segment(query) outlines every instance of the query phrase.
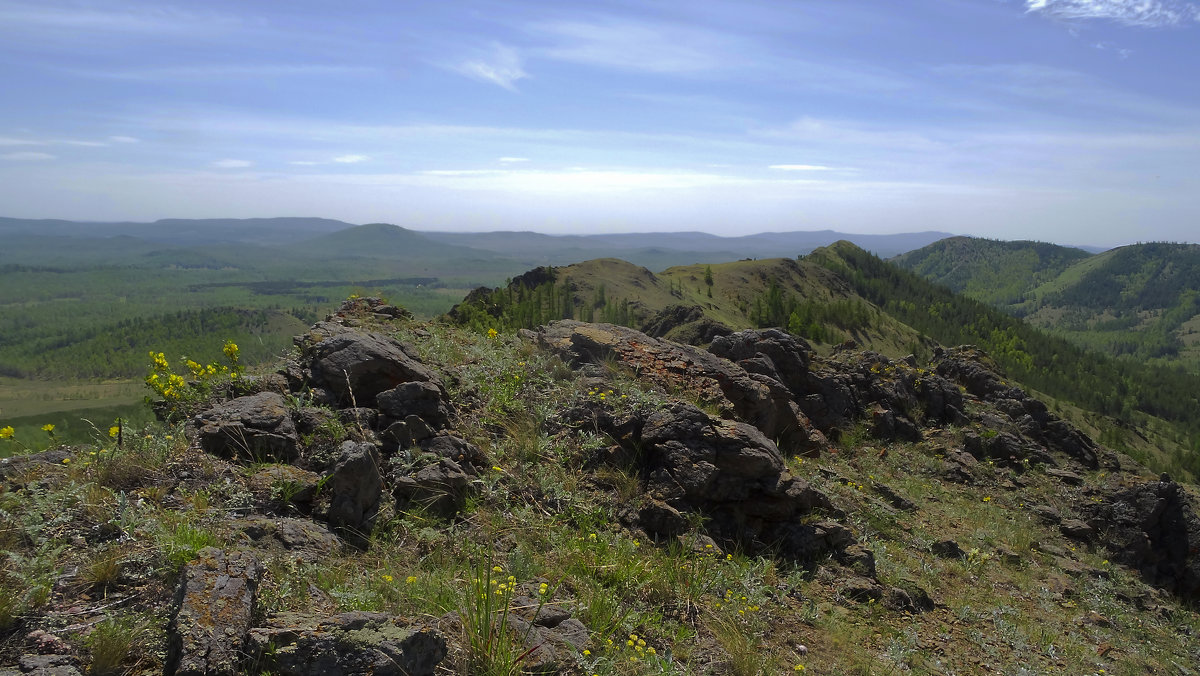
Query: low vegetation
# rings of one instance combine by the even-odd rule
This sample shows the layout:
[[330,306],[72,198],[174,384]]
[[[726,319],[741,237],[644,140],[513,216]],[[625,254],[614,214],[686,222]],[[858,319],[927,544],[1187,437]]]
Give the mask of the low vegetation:
[[[493,466],[474,480],[471,496],[460,514],[449,518],[415,506],[381,514],[367,545],[310,561],[283,550],[264,560],[258,611],[264,616],[287,611],[381,611],[442,628],[451,642],[444,673],[519,674],[530,666],[526,636],[507,621],[517,597],[532,599],[533,613],[560,608],[587,627],[587,643],[563,655],[562,672],[607,675],[653,674],[1036,673],[1113,674],[1174,673],[1196,662],[1200,615],[1175,598],[1147,587],[1133,572],[1109,562],[1103,546],[1072,542],[1037,517],[1034,502],[1073,516],[1079,503],[1124,481],[1103,468],[1084,473],[1081,486],[1065,485],[1041,470],[983,463],[976,483],[949,483],[942,478],[946,450],[959,447],[975,426],[930,428],[919,442],[874,440],[864,425],[846,432],[831,454],[787,460],[789,470],[826,494],[873,556],[881,584],[933,597],[930,607],[897,609],[873,598],[853,598],[845,585],[856,573],[829,559],[806,565],[720,546],[706,537],[702,518],[683,537],[652,540],[621,525],[620,512],[645,500],[640,481],[619,463],[596,463],[615,441],[563,416],[572,407],[652,412],[689,393],[663,391],[614,362],[601,377],[574,369],[506,330],[474,330],[407,320],[378,326],[414,348],[425,363],[445,368],[450,398],[460,408],[455,430],[486,453]],[[171,600],[182,567],[205,547],[234,548],[243,540],[233,515],[300,516],[285,486],[277,482],[265,495],[250,480],[268,464],[225,460],[200,452],[189,439],[193,429],[157,424],[78,447],[60,448],[47,438],[30,451],[51,447],[53,455],[5,470],[0,486],[0,543],[8,561],[0,573],[0,664],[9,664],[43,633],[95,674],[160,672],[166,657]],[[312,448],[363,434],[349,424],[308,439]],[[930,547],[949,538],[961,544],[962,555],[936,555]],[[879,486],[920,505],[914,511],[893,507]]]

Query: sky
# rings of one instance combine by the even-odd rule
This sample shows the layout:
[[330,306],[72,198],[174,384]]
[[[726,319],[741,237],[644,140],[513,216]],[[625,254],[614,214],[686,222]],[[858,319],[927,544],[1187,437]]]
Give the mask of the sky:
[[418,229],[468,231],[512,229],[559,233],[699,230],[724,235],[793,230],[889,233],[937,230],[985,237],[1110,246],[1139,241],[1198,241],[1200,224],[1200,0],[876,0],[598,1],[244,0],[0,0],[0,217],[145,221],[166,218],[320,216],[354,223],[387,222]]

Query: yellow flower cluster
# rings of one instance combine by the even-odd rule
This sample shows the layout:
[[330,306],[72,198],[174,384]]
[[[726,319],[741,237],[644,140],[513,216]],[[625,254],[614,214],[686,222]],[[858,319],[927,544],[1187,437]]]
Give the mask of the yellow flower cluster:
[[11,439],[15,434],[15,429],[11,426],[6,426],[0,429],[0,439]]
[[190,384],[182,375],[175,373],[164,353],[151,351],[149,354],[151,362],[151,372],[145,379],[145,383],[160,397],[169,402],[178,402],[204,393],[210,381],[220,376],[227,375],[236,378],[245,368],[239,364],[240,350],[235,342],[225,341],[222,351],[229,363],[229,366],[212,363],[206,365],[184,357],[183,362],[192,379]]

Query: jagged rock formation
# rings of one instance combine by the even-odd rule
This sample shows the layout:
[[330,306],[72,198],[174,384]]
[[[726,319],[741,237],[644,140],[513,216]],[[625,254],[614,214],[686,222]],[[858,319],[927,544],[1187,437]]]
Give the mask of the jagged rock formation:
[[1185,598],[1200,599],[1200,517],[1179,484],[1164,476],[1160,481],[1134,485],[1105,497],[1102,503],[1090,506],[1087,526],[1091,527],[1107,545],[1116,560],[1138,571],[1148,583],[1164,588]]

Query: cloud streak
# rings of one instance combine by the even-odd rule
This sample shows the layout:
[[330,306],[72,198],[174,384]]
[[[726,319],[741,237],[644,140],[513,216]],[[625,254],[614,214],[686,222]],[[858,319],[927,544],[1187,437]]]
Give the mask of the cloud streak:
[[44,161],[57,159],[56,156],[49,153],[26,151],[14,152],[0,155],[0,159],[14,161]]
[[1056,18],[1071,20],[1093,19],[1114,21],[1128,26],[1151,27],[1171,26],[1200,21],[1200,8],[1186,0],[1025,0],[1027,12],[1042,14]]
[[515,49],[496,43],[493,47],[491,53],[485,57],[467,60],[451,66],[451,69],[463,75],[481,82],[494,84],[510,91],[516,91],[515,85],[518,80],[529,77],[523,68],[522,59]]

